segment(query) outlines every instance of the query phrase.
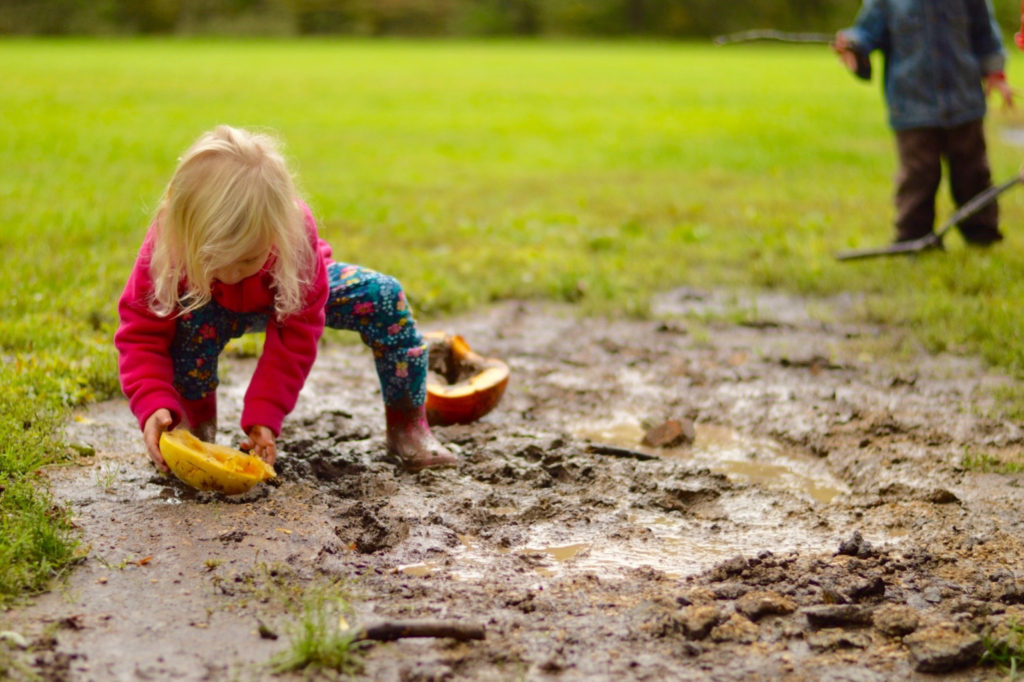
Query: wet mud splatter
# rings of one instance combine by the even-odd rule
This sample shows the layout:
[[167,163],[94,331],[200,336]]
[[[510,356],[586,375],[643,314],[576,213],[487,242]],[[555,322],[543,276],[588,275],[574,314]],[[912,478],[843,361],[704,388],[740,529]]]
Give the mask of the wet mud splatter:
[[[507,361],[513,374],[500,407],[477,423],[438,428],[438,436],[460,453],[457,470],[400,472],[384,457],[383,415],[369,357],[360,346],[328,342],[281,438],[277,481],[235,498],[193,492],[149,467],[127,408],[119,401],[93,406],[68,426],[69,441],[94,448],[96,455],[48,472],[56,496],[72,506],[87,552],[78,568],[50,592],[3,615],[3,628],[24,636],[30,648],[15,651],[29,671],[47,680],[272,679],[265,662],[288,645],[289,604],[326,579],[342,579],[358,623],[402,619],[445,619],[485,626],[485,640],[409,639],[371,647],[362,676],[376,680],[861,680],[928,679],[940,672],[954,679],[1004,679],[1005,673],[979,663],[985,641],[1024,619],[1024,515],[1019,474],[976,473],[962,466],[967,454],[1020,457],[1023,436],[1018,424],[998,418],[993,389],[1005,381],[969,359],[912,352],[892,332],[843,322],[852,299],[810,303],[781,296],[747,297],[678,290],[655,301],[656,321],[580,318],[570,309],[514,301],[458,319],[423,321],[423,327],[459,332],[481,353]],[[230,445],[252,361],[229,358],[221,391],[221,442]],[[644,445],[645,433],[670,421],[692,426],[692,433],[666,447]],[[717,322],[713,313],[740,306],[742,323]]]

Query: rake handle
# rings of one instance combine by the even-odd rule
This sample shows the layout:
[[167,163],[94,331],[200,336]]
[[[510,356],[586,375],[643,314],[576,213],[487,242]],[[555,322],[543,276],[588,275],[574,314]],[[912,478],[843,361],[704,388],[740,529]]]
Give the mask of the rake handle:
[[836,255],[836,260],[847,261],[883,256],[917,253],[934,248],[941,248],[943,237],[953,226],[976,213],[991,202],[999,195],[1024,181],[1024,176],[1017,174],[1000,184],[991,187],[975,196],[949,217],[936,232],[917,239],[893,244],[886,246],[842,252]]

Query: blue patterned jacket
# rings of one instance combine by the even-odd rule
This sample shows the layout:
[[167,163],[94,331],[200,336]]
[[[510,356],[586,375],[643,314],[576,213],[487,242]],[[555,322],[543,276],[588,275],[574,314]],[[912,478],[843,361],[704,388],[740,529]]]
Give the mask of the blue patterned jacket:
[[983,75],[1003,71],[1005,53],[989,0],[865,0],[854,26],[843,31],[856,50],[868,53],[880,49],[884,56],[884,89],[891,127],[896,130],[926,127],[951,127],[983,118],[987,109],[982,83]]

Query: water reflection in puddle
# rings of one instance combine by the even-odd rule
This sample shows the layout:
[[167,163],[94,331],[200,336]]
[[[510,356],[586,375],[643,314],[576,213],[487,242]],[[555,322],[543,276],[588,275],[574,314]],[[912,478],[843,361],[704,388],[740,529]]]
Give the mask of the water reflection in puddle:
[[[749,523],[723,531],[717,531],[706,522],[643,511],[629,513],[628,521],[651,531],[651,535],[628,540],[609,541],[598,532],[592,533],[576,533],[574,542],[556,545],[545,545],[539,542],[517,547],[495,548],[487,543],[464,542],[461,550],[454,553],[455,562],[443,568],[429,562],[399,567],[400,571],[409,575],[430,576],[442,572],[449,577],[469,579],[493,573],[495,556],[517,556],[523,558],[535,574],[541,577],[557,576],[566,570],[594,572],[599,575],[618,575],[623,568],[647,566],[663,572],[669,578],[681,578],[698,573],[722,561],[738,555],[750,556],[760,548],[779,553],[804,550],[817,551],[822,549],[822,541],[795,528],[780,528],[761,513],[752,514],[750,521],[763,521],[760,525]],[[530,535],[537,539],[564,534],[564,528],[546,524],[534,524]]]
[[[590,442],[645,452],[656,456],[680,459],[726,476],[737,484],[751,486],[749,494],[741,489],[725,517],[674,514],[626,506],[609,513],[644,531],[611,540],[605,536],[607,525],[596,523],[591,530],[578,528],[568,537],[562,524],[541,522],[529,523],[529,539],[517,545],[497,548],[490,542],[459,534],[460,547],[447,565],[429,561],[397,567],[398,571],[410,576],[430,577],[443,573],[446,577],[469,579],[492,573],[497,557],[518,557],[540,578],[552,577],[569,570],[619,575],[623,568],[649,566],[677,579],[699,572],[736,555],[750,555],[764,549],[779,553],[791,551],[822,551],[826,539],[774,507],[779,497],[756,493],[758,489],[788,491],[814,505],[828,505],[848,488],[828,472],[822,463],[796,453],[769,439],[748,437],[730,428],[713,425],[696,425],[696,442],[681,448],[648,448],[640,445],[645,430],[629,416],[621,415],[615,420],[579,429],[575,435]],[[521,509],[511,506],[489,507],[490,513],[514,519]]]
[[395,570],[404,574],[415,577],[423,577],[432,575],[439,566],[439,562],[429,561],[411,564],[399,565]]
[[590,548],[590,544],[586,543],[575,543],[570,545],[543,547],[540,551],[548,554],[553,557],[556,561],[561,562],[569,561],[584,551]]
[[[528,557],[537,561],[534,569],[538,575],[551,576],[558,574],[558,566],[574,559],[591,549],[592,542],[576,542],[563,545],[546,545],[504,549],[498,549],[496,553],[500,555],[515,554]],[[476,538],[459,533],[458,538],[462,548],[458,555],[456,567],[450,572],[454,575],[466,575],[486,570],[490,562],[486,555],[486,548],[479,546]],[[446,570],[442,561],[428,560],[421,562],[399,565],[391,570],[413,577],[428,577]]]
[[728,427],[706,424],[696,424],[696,440],[691,446],[676,448],[645,448],[640,445],[645,432],[637,422],[621,421],[614,423],[578,429],[576,435],[592,442],[629,448],[669,457],[683,458],[729,477],[731,481],[778,489],[786,489],[819,503],[828,503],[847,490],[846,486],[819,467],[797,457],[786,455],[780,445],[768,439],[747,437]]

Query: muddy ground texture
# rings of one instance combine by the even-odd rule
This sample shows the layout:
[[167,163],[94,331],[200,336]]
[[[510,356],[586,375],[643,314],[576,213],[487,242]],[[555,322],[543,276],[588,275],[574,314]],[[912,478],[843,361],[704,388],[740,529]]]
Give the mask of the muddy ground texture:
[[[273,679],[266,662],[291,646],[298,605],[334,580],[349,597],[349,625],[423,619],[484,627],[485,639],[416,638],[367,647],[361,677],[376,680],[791,680],[1005,679],[1006,671],[980,660],[988,642],[1012,636],[1014,623],[1024,620],[1024,507],[1018,474],[981,473],[964,465],[965,458],[1020,460],[1024,435],[1018,424],[997,419],[996,391],[1004,381],[970,359],[922,354],[890,331],[844,322],[856,299],[808,302],[776,295],[741,296],[682,290],[658,298],[651,321],[578,318],[571,309],[514,301],[458,319],[421,322],[422,328],[458,331],[479,353],[506,359],[513,376],[501,405],[478,423],[436,429],[462,457],[458,469],[405,474],[385,459],[381,408],[369,356],[361,346],[328,341],[280,441],[279,479],[236,498],[192,491],[149,466],[125,403],[116,401],[85,409],[68,427],[68,440],[96,451],[49,473],[55,495],[70,504],[83,539],[84,559],[68,578],[34,601],[0,615],[9,674],[56,680],[174,680]],[[231,444],[252,360],[225,359],[219,442]],[[671,420],[694,427],[694,442],[646,447],[644,433]]]

